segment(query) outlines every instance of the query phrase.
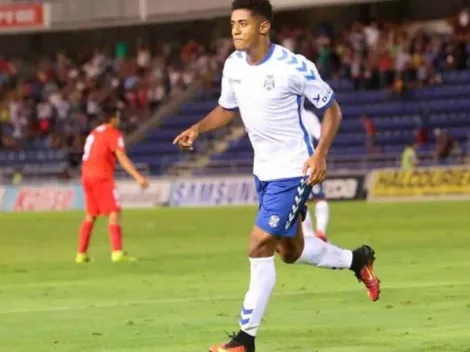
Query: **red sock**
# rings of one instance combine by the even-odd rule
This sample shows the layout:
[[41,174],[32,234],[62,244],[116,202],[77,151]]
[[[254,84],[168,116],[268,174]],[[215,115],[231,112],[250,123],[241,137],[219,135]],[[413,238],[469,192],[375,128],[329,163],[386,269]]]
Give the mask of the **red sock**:
[[122,234],[121,227],[118,225],[109,225],[108,230],[109,228],[109,233],[111,242],[112,250],[115,251],[121,251],[122,249]]
[[78,252],[81,253],[86,253],[88,248],[93,228],[93,222],[83,221],[80,228],[79,239],[79,243]]

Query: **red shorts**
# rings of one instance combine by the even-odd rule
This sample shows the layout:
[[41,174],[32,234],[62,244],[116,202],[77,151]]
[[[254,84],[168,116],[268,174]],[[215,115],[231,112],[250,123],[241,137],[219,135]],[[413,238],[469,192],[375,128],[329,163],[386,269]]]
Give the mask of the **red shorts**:
[[101,180],[89,179],[87,180],[82,180],[85,197],[86,211],[89,215],[95,216],[102,215],[108,215],[113,212],[119,212],[121,209],[118,192],[116,188],[113,180]]

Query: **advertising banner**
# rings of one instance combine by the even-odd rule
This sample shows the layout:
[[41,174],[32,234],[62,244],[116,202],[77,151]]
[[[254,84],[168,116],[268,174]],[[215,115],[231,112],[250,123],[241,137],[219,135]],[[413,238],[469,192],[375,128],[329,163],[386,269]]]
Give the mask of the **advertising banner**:
[[252,205],[257,203],[257,195],[255,190],[253,177],[223,177],[221,178],[207,178],[185,179],[177,180],[173,182],[172,189],[169,200],[169,206],[181,207],[184,206],[215,206],[219,205],[223,206],[232,205]]
[[49,17],[48,6],[47,4],[33,3],[25,3],[23,4],[18,4],[0,5],[0,31],[4,31],[19,30],[37,28],[48,27],[50,23]]
[[364,189],[365,175],[352,175],[350,176],[331,176],[323,182],[323,187],[327,200],[354,200],[365,199],[365,193]]
[[23,212],[28,211],[61,211],[79,209],[83,209],[84,203],[81,187],[77,185],[46,185],[42,186],[19,186],[21,187],[9,186],[5,187],[1,204],[1,211]]
[[171,188],[171,181],[167,180],[149,179],[150,184],[148,189],[142,190],[135,181],[131,180],[120,181],[116,182],[116,187],[118,190],[119,198],[123,208],[148,208],[165,205],[168,201]]
[[397,170],[390,169],[374,171],[368,197],[370,200],[377,199],[381,199],[430,198],[434,199],[439,198],[462,198],[470,196],[470,166],[463,166],[461,167],[440,167],[422,168],[411,171]]
[[[174,181],[169,199],[169,206],[179,207],[186,206],[217,206],[240,205],[256,205],[258,202],[253,176],[243,176],[239,177],[204,178],[188,179],[183,179]],[[323,182],[323,189],[328,200],[346,200],[365,199],[364,184],[365,175],[355,175],[353,176],[332,176]]]

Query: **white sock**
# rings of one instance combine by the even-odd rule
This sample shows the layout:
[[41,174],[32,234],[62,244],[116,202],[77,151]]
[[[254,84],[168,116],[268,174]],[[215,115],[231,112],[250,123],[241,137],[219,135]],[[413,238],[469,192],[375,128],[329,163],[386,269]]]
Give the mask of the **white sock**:
[[312,218],[310,213],[307,209],[306,217],[304,221],[302,223],[302,227],[304,236],[315,236],[315,231],[314,233]]
[[345,269],[350,268],[352,261],[352,251],[343,249],[329,243],[326,243],[316,237],[304,237],[304,248],[302,254],[295,264],[307,264],[325,268],[340,269]]
[[326,234],[326,232],[329,220],[329,205],[327,201],[323,200],[316,202],[315,212],[317,229],[317,230],[323,233],[324,234]]
[[274,257],[260,258],[250,258],[251,268],[251,274],[249,288],[245,296],[241,312],[240,321],[240,329],[252,336],[256,336],[259,327],[272,291],[275,285],[276,277],[275,264]]

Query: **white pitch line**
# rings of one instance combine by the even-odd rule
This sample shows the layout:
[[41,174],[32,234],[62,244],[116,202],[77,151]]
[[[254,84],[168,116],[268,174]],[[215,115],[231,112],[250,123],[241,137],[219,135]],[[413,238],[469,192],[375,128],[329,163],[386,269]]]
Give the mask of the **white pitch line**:
[[[193,302],[224,301],[241,300],[243,296],[202,296],[200,297],[190,297],[172,298],[154,299],[131,301],[118,301],[82,306],[63,306],[36,308],[6,310],[0,311],[0,315],[18,314],[25,313],[39,313],[78,310],[98,308],[107,308],[127,306],[138,305],[150,305],[173,304],[177,304]],[[285,296],[312,295],[335,293],[354,292],[360,290],[360,287],[356,286],[357,287],[334,289],[302,290],[273,293],[274,296],[284,297]],[[463,286],[470,285],[470,282],[424,282],[416,284],[402,285],[382,286],[382,291],[397,289],[406,289],[451,286]]]

